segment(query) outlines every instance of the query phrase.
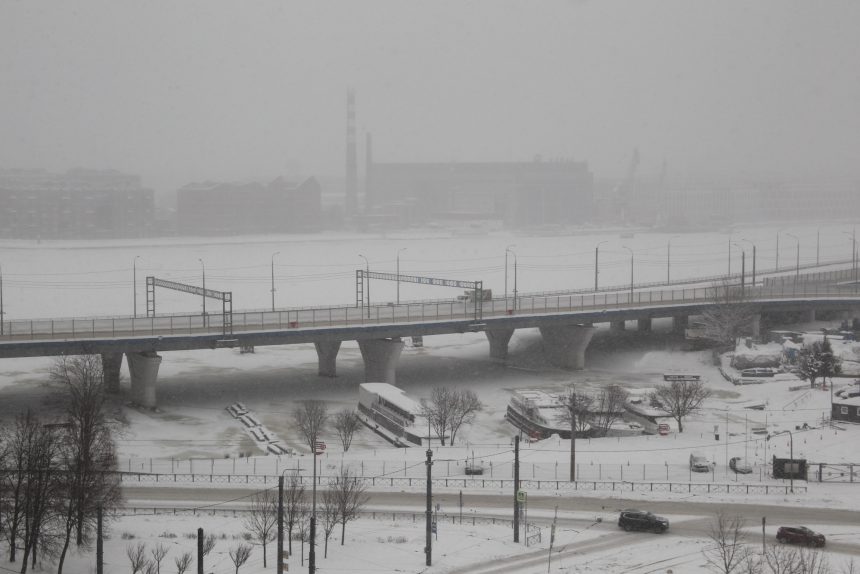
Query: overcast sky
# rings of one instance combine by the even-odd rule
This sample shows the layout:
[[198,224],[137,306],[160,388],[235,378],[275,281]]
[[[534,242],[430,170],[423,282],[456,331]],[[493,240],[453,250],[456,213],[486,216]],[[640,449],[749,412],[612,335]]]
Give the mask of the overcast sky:
[[622,177],[634,146],[641,151],[640,173],[656,173],[665,158],[672,176],[705,174],[860,177],[860,3],[855,0],[717,0],[532,0],[434,1],[376,0],[226,2],[222,0],[145,1],[89,1],[0,2],[0,167],[114,168],[142,175],[146,183],[162,191],[192,180],[269,177],[284,173],[343,174],[346,88],[356,88],[360,141],[366,129],[372,132],[378,161],[530,160],[537,155],[587,160],[598,177]]

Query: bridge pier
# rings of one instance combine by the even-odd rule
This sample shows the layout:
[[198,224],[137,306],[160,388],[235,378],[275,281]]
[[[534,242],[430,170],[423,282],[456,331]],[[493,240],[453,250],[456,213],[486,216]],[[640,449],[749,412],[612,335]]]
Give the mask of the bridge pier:
[[336,359],[342,341],[321,341],[314,343],[318,356],[318,372],[319,376],[329,377],[333,378],[336,377]]
[[652,318],[641,318],[637,320],[637,330],[643,332],[650,332],[652,329]]
[[812,322],[816,320],[816,314],[815,309],[807,309],[803,311],[802,310],[800,320],[803,322]]
[[685,331],[689,325],[689,315],[676,315],[672,317],[672,329],[673,333],[678,334],[685,334]]
[[623,320],[619,320],[621,321],[610,321],[610,330],[615,331],[624,331],[625,329],[625,323],[627,323]]
[[162,357],[154,352],[144,352],[140,353],[126,353],[130,376],[132,401],[136,404],[146,408],[154,409],[157,405],[156,390],[157,376]]
[[539,327],[543,339],[545,352],[550,362],[559,367],[567,369],[583,369],[585,365],[585,351],[596,330],[594,327],[590,327],[578,325],[567,325],[555,327]]
[[105,390],[109,393],[118,393],[120,390],[120,372],[123,355],[120,351],[119,353],[105,353],[101,354]]
[[508,355],[508,345],[515,329],[486,329],[485,333],[490,345],[490,358],[496,360],[505,360]]
[[757,339],[761,336],[761,313],[757,313],[752,316],[751,321],[750,327],[752,336]]
[[396,366],[405,343],[399,337],[389,339],[370,339],[357,341],[365,364],[365,382],[384,382],[396,386]]

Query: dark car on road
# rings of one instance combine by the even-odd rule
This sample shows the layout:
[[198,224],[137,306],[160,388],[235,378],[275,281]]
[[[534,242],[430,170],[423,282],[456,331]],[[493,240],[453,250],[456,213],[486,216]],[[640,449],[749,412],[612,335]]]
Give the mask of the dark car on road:
[[648,531],[658,533],[662,533],[669,529],[669,520],[663,517],[657,516],[650,512],[633,509],[622,510],[619,517],[618,525],[626,531],[636,530],[637,531]]
[[799,544],[818,547],[825,547],[826,540],[824,535],[815,532],[806,527],[780,527],[777,532],[776,537],[777,541],[783,544],[789,543],[794,544]]

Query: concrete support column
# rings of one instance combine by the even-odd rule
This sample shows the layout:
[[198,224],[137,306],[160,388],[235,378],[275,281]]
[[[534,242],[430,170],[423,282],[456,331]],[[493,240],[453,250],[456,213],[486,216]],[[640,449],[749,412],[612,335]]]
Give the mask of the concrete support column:
[[148,408],[153,408],[157,407],[156,394],[156,385],[158,372],[162,357],[154,352],[146,352],[142,353],[126,353],[130,376],[132,401],[136,404]]
[[120,372],[123,355],[120,351],[119,353],[103,353],[101,356],[105,388],[108,393],[118,393],[120,389]]
[[801,312],[801,322],[812,322],[816,320],[816,316],[815,309],[808,309]]
[[336,359],[342,341],[323,341],[314,343],[318,356],[318,372],[319,376],[332,377],[336,377]]
[[508,345],[515,329],[486,329],[485,334],[490,344],[490,358],[497,360],[506,360],[508,353]]
[[672,318],[673,320],[672,331],[677,334],[684,334],[689,325],[689,315],[677,315]]
[[647,332],[651,331],[652,325],[652,318],[643,318],[637,320],[637,330]]
[[544,343],[544,350],[550,362],[559,367],[567,369],[583,369],[585,365],[585,351],[596,330],[595,328],[578,325],[567,325],[555,327],[539,327]]
[[396,366],[405,343],[399,337],[390,339],[374,339],[358,341],[365,367],[365,382],[384,382],[392,385],[396,385]]
[[753,314],[751,321],[751,333],[753,337],[758,338],[761,336],[761,314]]
[[610,324],[610,330],[615,331],[624,331],[625,329],[625,321],[621,320],[622,321],[611,321]]

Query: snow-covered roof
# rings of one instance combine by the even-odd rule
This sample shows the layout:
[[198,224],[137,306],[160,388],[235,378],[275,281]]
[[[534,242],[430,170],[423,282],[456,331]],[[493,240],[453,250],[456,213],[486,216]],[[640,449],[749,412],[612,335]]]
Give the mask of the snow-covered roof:
[[369,383],[360,383],[359,388],[371,393],[375,394],[381,398],[412,414],[417,415],[421,413],[421,406],[418,402],[407,396],[403,390],[387,383],[377,383],[371,382]]
[[833,403],[837,405],[844,406],[860,406],[860,397],[853,397],[846,399],[841,399],[838,397],[834,397]]

